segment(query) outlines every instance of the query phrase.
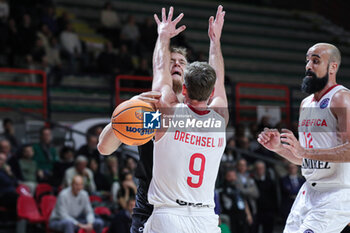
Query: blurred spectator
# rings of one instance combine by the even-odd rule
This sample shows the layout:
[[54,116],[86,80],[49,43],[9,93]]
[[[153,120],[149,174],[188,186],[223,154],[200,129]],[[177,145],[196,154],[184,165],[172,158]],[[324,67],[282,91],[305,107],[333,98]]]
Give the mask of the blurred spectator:
[[54,86],[60,85],[62,80],[63,74],[62,64],[60,54],[60,50],[57,39],[56,37],[50,37],[49,49],[47,53],[47,61],[49,68],[48,78],[51,85],[56,85]]
[[89,167],[93,173],[94,181],[96,185],[96,190],[99,191],[105,191],[110,192],[111,188],[111,186],[107,179],[107,177],[99,171],[98,163],[97,162],[94,158],[89,161]]
[[151,76],[151,73],[150,68],[148,62],[149,61],[145,58],[142,58],[140,62],[140,64],[138,68],[138,69],[135,70],[134,74],[136,75],[145,76],[149,76],[147,77]]
[[6,139],[2,139],[1,141],[0,139],[0,152],[2,152],[6,155],[7,159],[8,162],[14,155],[11,151],[11,146],[10,142]]
[[[250,149],[250,142],[248,137],[244,135],[241,135],[236,137],[236,147],[241,150],[245,151],[249,151]],[[253,163],[255,162],[255,158],[253,157],[246,157],[246,159],[249,163]],[[239,158],[243,157],[245,153],[243,152],[239,152],[238,150],[237,155],[238,159]]]
[[130,157],[129,156],[126,160],[126,166],[125,166],[132,174],[133,175],[134,175],[136,167],[137,167],[137,164],[134,158]]
[[62,184],[65,173],[67,169],[73,166],[74,166],[74,158],[75,152],[73,148],[64,146],[66,147],[61,147],[60,154],[60,160],[54,163],[53,170],[53,174],[51,178],[51,182],[50,182],[54,187],[58,187]]
[[47,66],[46,50],[44,46],[43,42],[41,38],[37,38],[36,41],[35,46],[31,49],[30,53],[27,57],[27,61],[29,66],[29,68],[41,69],[45,70],[45,69]]
[[8,39],[7,43],[9,51],[8,52],[8,63],[10,66],[14,66],[15,64],[15,59],[16,55],[20,54],[21,49],[19,45],[21,39],[20,38],[19,30],[18,29],[15,20],[11,18],[8,22]]
[[6,0],[0,0],[0,23],[5,23],[7,20],[9,16],[10,10],[9,11],[9,6]]
[[109,233],[130,233],[130,229],[132,221],[132,217],[133,209],[135,206],[135,200],[134,198],[130,198],[127,202],[127,204],[126,209],[124,209],[118,212],[113,219],[110,226]]
[[37,32],[37,37],[41,39],[43,46],[45,49],[45,53],[46,55],[49,51],[50,49],[50,40],[52,36],[52,34],[50,30],[46,24],[42,24],[40,29],[41,30]]
[[247,201],[251,211],[253,217],[257,214],[257,207],[256,200],[257,200],[259,196],[259,192],[255,182],[250,176],[250,175],[247,170],[247,161],[243,158],[242,158],[237,161],[237,187]]
[[253,222],[252,216],[248,205],[244,197],[241,193],[237,186],[237,176],[235,170],[231,169],[227,171],[226,170],[224,184],[220,194],[222,213],[228,215],[230,220],[230,229],[232,233],[248,233],[248,226],[252,224]]
[[98,139],[98,138],[96,135],[88,134],[87,133],[86,138],[87,143],[80,147],[78,151],[77,150],[77,155],[83,155],[87,157],[89,161],[94,158],[98,163],[100,166],[100,155],[97,149]]
[[34,153],[34,160],[37,162],[38,168],[44,171],[44,175],[48,178],[52,173],[53,168],[53,164],[57,161],[58,161],[58,157],[56,149],[52,144],[52,133],[50,128],[44,127],[40,129],[40,142],[33,145]]
[[305,180],[298,173],[298,166],[291,163],[289,163],[288,166],[288,175],[287,175],[281,179],[281,186],[282,200],[281,211],[284,222],[287,218],[291,208],[299,191]]
[[66,187],[70,186],[72,182],[74,176],[79,175],[83,177],[84,181],[84,189],[90,193],[92,193],[96,191],[96,187],[92,171],[88,168],[87,167],[88,161],[86,157],[82,155],[80,155],[76,158],[75,162],[75,166],[72,167],[67,169],[65,173],[64,180],[63,179],[64,185],[62,186]]
[[270,121],[270,117],[268,116],[262,116],[262,119],[261,117],[260,122],[258,126],[258,131],[260,132],[264,130],[264,128],[271,128],[271,126],[269,122]]
[[65,58],[69,61],[69,71],[71,72],[75,72],[78,70],[78,66],[77,61],[82,55],[82,45],[80,40],[77,34],[74,32],[73,27],[71,23],[67,23],[65,30],[61,32],[60,37],[60,41],[62,48],[62,53]]
[[72,178],[72,183],[70,187],[66,188],[59,193],[56,205],[51,214],[49,222],[49,228],[56,231],[62,231],[65,233],[74,233],[78,228],[83,229],[90,233],[93,228],[96,233],[102,233],[104,223],[101,219],[95,218],[93,210],[90,202],[88,193],[83,189],[84,185],[84,180],[82,176],[77,175]]
[[249,139],[250,139],[249,146],[249,150],[254,152],[258,150],[259,149],[261,145],[257,140],[258,135],[260,132],[258,130],[258,126],[256,122],[252,122],[249,126],[249,134],[250,132]]
[[149,56],[151,57],[157,38],[157,28],[153,18],[149,17],[147,17],[144,22],[140,27],[140,38],[141,38],[140,42],[143,56],[147,57]]
[[21,55],[25,55],[29,54],[31,50],[35,44],[36,36],[36,31],[34,25],[33,27],[31,16],[28,14],[24,14],[23,17],[23,21],[19,28],[19,36],[20,42],[18,45],[20,48]]
[[12,217],[15,217],[17,212],[16,205],[17,207],[17,200],[18,196],[16,192],[17,181],[14,176],[12,172],[10,167],[6,164],[7,157],[5,156],[7,155],[2,152],[0,152],[0,205],[1,207],[5,207],[7,211],[11,214]]
[[103,130],[103,127],[101,126],[96,126],[95,128],[94,126],[93,133],[93,134],[97,136],[98,137],[99,137]]
[[245,150],[249,150],[249,144],[250,142],[248,137],[244,135],[240,135],[242,136],[237,136],[236,139],[236,144],[237,148]]
[[15,153],[18,148],[19,144],[16,138],[15,133],[15,129],[12,120],[8,118],[4,118],[3,121],[3,127],[4,131],[1,136],[2,136],[10,142],[11,146],[11,152],[14,153]]
[[266,170],[266,164],[262,161],[257,161],[255,164],[254,179],[259,191],[259,197],[257,200],[257,213],[254,217],[254,232],[258,233],[261,225],[263,233],[273,233],[274,225],[274,221],[277,211],[278,206],[277,203],[278,198],[277,197],[277,186],[276,182],[269,174]]
[[237,156],[234,150],[235,146],[236,148],[236,143],[234,138],[232,137],[227,140],[225,151],[222,157],[221,162],[226,163],[234,164],[237,159]]
[[136,24],[136,20],[134,15],[129,15],[126,23],[122,28],[120,38],[121,36],[121,43],[123,43],[127,44],[128,48],[129,48],[132,54],[136,54],[138,42],[139,40],[140,34],[138,26]]
[[36,162],[33,159],[34,154],[33,147],[28,144],[23,146],[22,147],[20,151],[19,161],[18,161],[21,174],[22,175],[21,182],[28,186],[30,189],[32,194],[34,194],[35,189],[37,185],[37,176],[39,180],[43,179],[44,177],[43,171],[38,169]]
[[120,30],[121,25],[119,17],[115,10],[114,11],[111,2],[106,2],[103,9],[101,13],[100,19],[102,27],[102,32],[109,40],[113,41],[114,46],[119,44]]
[[116,201],[117,197],[117,194],[120,188],[119,178],[119,174],[118,161],[116,157],[115,156],[111,156],[106,159],[107,167],[106,171],[106,175],[109,185],[110,188],[111,186],[112,197],[113,201]]
[[240,124],[236,125],[235,130],[235,137],[238,138],[242,136],[245,136],[245,127],[242,123],[238,123]]
[[56,35],[60,35],[62,31],[64,31],[65,30],[67,26],[70,22],[69,14],[67,12],[63,12],[61,16],[57,18],[56,23],[57,21],[57,31]]
[[124,173],[121,179],[121,187],[117,195],[118,203],[122,210],[123,209],[127,209],[127,204],[129,199],[134,199],[136,194],[137,189],[136,185],[133,180],[133,177],[131,173]]
[[113,10],[111,2],[106,2],[102,11],[101,12],[101,23],[104,28],[111,29],[119,28],[121,24],[120,21],[119,17],[116,12],[116,11]]
[[116,74],[120,73],[120,69],[118,65],[119,65],[120,61],[116,51],[114,50],[112,42],[107,41],[104,46],[104,51],[101,52],[98,57],[97,60],[99,72],[103,73],[104,74]]
[[120,63],[118,67],[120,71],[121,74],[131,74],[134,69],[132,59],[127,46],[125,45],[127,44],[122,44],[120,48],[119,56],[118,57],[118,61],[120,61]]
[[54,34],[56,34],[58,30],[58,28],[55,13],[55,9],[51,6],[45,8],[45,12],[43,16],[41,21],[42,23],[47,25],[49,30]]

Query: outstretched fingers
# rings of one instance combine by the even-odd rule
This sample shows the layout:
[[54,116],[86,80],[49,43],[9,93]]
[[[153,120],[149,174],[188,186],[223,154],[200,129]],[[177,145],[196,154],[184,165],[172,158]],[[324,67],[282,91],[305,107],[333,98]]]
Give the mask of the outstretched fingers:
[[157,15],[158,14],[154,14],[154,18],[158,26],[160,23],[161,23]]
[[182,13],[173,21],[176,25],[179,21],[180,22],[181,19],[183,18],[184,14]]
[[164,8],[162,8],[162,21],[165,22],[166,20],[166,9]]
[[182,26],[176,29],[175,32],[175,37],[177,35],[186,29],[186,27],[187,26],[183,25]]
[[171,22],[172,20],[174,8],[171,6],[169,10],[168,18],[168,22]]

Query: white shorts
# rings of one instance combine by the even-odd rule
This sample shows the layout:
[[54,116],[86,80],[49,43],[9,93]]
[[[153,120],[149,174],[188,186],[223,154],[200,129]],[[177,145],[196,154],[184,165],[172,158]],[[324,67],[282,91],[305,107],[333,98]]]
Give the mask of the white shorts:
[[175,212],[169,207],[166,212],[163,208],[160,212],[156,207],[152,214],[146,223],[143,233],[221,233],[221,229],[218,227],[219,221],[218,215],[214,213],[203,215],[186,215],[178,214],[175,210]]
[[287,220],[283,233],[340,233],[347,224],[350,223],[350,189],[337,189],[326,191],[320,191],[313,189],[306,181],[299,191]]

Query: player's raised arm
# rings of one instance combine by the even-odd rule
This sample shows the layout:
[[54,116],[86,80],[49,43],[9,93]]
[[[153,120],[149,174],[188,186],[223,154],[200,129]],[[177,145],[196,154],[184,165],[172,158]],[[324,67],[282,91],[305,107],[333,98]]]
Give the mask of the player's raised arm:
[[172,20],[173,14],[173,7],[170,7],[168,17],[166,17],[166,12],[165,8],[162,8],[162,16],[160,21],[156,13],[154,16],[157,26],[158,36],[153,56],[153,77],[152,90],[162,92],[161,103],[170,104],[177,102],[176,96],[172,88],[173,85],[170,70],[170,64],[171,60],[170,53],[170,39],[175,36],[187,28],[184,25],[178,28],[176,28],[177,25],[183,17],[183,13],[180,14],[176,19]]
[[221,44],[220,40],[223,26],[224,22],[225,11],[223,11],[223,7],[220,5],[217,10],[216,17],[210,16],[209,21],[208,33],[210,40],[209,64],[213,67],[216,73],[216,82],[214,88],[214,94],[210,100],[209,106],[217,111],[221,115],[225,118],[226,124],[228,123],[229,114],[227,109],[228,105],[226,93],[224,83],[225,72],[224,71],[224,61],[221,50]]

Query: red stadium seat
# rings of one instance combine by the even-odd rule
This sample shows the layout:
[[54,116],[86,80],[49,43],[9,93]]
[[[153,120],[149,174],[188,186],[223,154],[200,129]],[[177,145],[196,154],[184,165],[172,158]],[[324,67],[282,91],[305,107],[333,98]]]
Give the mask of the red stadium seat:
[[40,210],[42,214],[46,221],[48,221],[52,211],[54,209],[56,202],[57,198],[55,196],[51,195],[45,195],[47,196],[43,196],[40,203]]
[[[85,233],[87,232],[83,229],[79,229],[78,233]],[[92,230],[91,233],[96,233],[95,230]]]
[[108,233],[109,229],[109,227],[105,227],[102,232],[103,233]]
[[41,215],[37,207],[37,205],[33,197],[22,195],[23,196],[19,196],[17,204],[17,213],[19,218],[28,220],[31,223],[38,223],[45,222],[45,218]]
[[42,196],[48,194],[52,194],[53,192],[53,188],[50,184],[44,183],[39,183],[36,188],[35,193],[35,198],[38,203],[40,203],[40,200]]
[[30,188],[27,185],[23,184],[19,184],[16,189],[17,194],[21,195],[32,196],[30,192]]
[[94,195],[90,195],[92,196],[89,196],[90,202],[96,202],[101,203],[102,201],[102,199],[98,196]]
[[104,207],[100,206],[102,207],[97,207],[94,209],[94,213],[97,215],[102,215],[109,216],[111,215],[111,211],[106,207]]

